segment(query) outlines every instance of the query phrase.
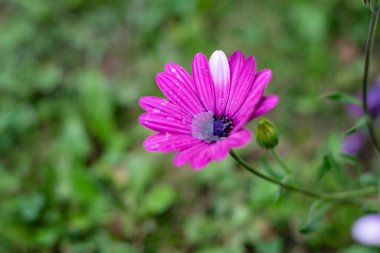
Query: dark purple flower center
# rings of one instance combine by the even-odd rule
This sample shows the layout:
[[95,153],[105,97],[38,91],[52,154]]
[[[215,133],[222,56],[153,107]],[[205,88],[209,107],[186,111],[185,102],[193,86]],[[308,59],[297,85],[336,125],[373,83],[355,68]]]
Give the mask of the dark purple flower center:
[[233,124],[232,120],[225,116],[215,116],[217,115],[213,116],[214,121],[213,124],[213,135],[219,137],[228,137],[231,132],[233,128]]

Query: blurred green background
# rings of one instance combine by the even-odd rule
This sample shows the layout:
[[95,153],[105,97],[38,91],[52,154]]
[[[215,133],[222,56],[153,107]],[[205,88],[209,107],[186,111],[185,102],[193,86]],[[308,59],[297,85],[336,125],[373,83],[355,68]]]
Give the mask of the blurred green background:
[[[308,212],[314,200],[291,193],[279,194],[278,187],[254,178],[234,164],[231,158],[212,164],[198,173],[188,168],[173,168],[171,162],[173,155],[150,153],[142,149],[142,141],[152,132],[137,124],[137,116],[143,112],[136,102],[143,95],[161,95],[155,81],[155,74],[162,71],[166,62],[175,61],[189,70],[193,56],[199,51],[209,55],[218,48],[229,54],[238,49],[248,55],[255,55],[260,69],[271,68],[275,74],[268,91],[280,95],[280,105],[267,116],[277,123],[281,137],[279,149],[301,183],[322,191],[333,191],[359,186],[352,172],[357,166],[368,172],[359,177],[364,184],[372,179],[371,168],[379,167],[380,161],[369,146],[364,156],[347,160],[339,155],[341,134],[354,124],[342,105],[320,99],[321,94],[337,91],[353,93],[360,89],[364,47],[370,15],[359,0],[237,0],[11,0],[1,0],[0,8],[0,252],[129,253],[177,252],[214,253],[275,253],[286,252],[305,253],[318,252],[371,253],[377,250],[356,245],[350,237],[350,226],[363,212],[376,210],[376,202],[368,201],[364,206],[314,204],[314,211]],[[278,169],[270,157],[253,142],[240,153],[250,162],[264,169]],[[313,181],[326,155],[335,161],[339,169],[328,174],[319,185]],[[371,79],[375,79],[379,64],[375,60]]]

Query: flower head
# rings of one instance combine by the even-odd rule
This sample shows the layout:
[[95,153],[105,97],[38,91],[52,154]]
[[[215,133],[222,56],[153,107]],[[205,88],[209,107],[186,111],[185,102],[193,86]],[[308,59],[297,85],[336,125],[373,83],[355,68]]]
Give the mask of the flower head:
[[355,240],[363,244],[371,246],[380,246],[380,214],[371,214],[364,216],[357,220],[352,228],[352,235]]
[[148,151],[169,152],[178,152],[173,162],[175,166],[182,166],[188,163],[195,169],[201,169],[213,160],[221,160],[225,158],[231,148],[241,147],[248,143],[251,137],[250,131],[243,128],[246,123],[252,119],[266,113],[275,107],[279,101],[276,95],[264,96],[264,91],[272,76],[272,72],[268,68],[256,73],[256,60],[252,57],[247,58],[239,51],[234,52],[228,60],[223,51],[215,51],[208,60],[203,54],[199,53],[194,57],[191,75],[179,65],[174,63],[168,63],[165,67],[165,71],[157,75],[156,80],[159,87],[168,99],[156,97],[142,97],[138,103],[147,111],[138,118],[141,125],[158,132],[145,140],[144,146]]

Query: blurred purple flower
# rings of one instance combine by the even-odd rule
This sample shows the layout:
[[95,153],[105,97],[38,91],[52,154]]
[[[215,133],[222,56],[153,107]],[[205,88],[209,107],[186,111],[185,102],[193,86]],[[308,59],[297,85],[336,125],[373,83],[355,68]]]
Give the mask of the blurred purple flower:
[[[346,154],[350,154],[354,155],[359,153],[362,148],[369,139],[368,134],[364,130],[360,130],[346,137],[343,141],[342,148],[342,152]],[[380,116],[380,77],[374,86],[372,86],[368,91],[368,110],[371,116],[375,119]],[[363,110],[361,106],[356,104],[351,104],[346,107],[348,112],[351,117],[356,118],[363,116]],[[357,97],[360,98],[361,94],[358,94]]]
[[380,214],[370,214],[362,217],[356,221],[352,228],[352,237],[358,242],[365,245],[374,246],[380,246]]
[[[379,116],[380,112],[380,80],[368,90],[368,95],[367,99],[368,109],[369,112],[373,118],[377,118]],[[363,110],[361,105],[353,104],[351,104],[347,106],[347,107],[349,114],[353,117],[359,117],[363,115]],[[361,94],[358,94],[357,97],[361,99]]]
[[348,154],[355,154],[359,153],[359,152],[366,142],[368,138],[367,134],[363,131],[359,131],[355,133],[348,136],[343,140],[342,149],[343,153]]

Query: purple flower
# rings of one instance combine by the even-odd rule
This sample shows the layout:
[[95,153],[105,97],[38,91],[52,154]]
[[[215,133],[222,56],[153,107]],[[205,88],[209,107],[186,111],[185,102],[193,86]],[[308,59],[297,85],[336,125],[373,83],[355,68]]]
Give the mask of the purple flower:
[[[373,118],[377,118],[379,116],[380,112],[380,82],[378,82],[370,88],[368,89],[367,98],[367,104],[369,113]],[[364,115],[363,110],[361,105],[354,104],[350,104],[347,108],[349,113],[352,117],[359,117]],[[361,93],[356,96],[361,98]]]
[[139,117],[139,123],[148,128],[158,132],[144,140],[144,146],[148,151],[171,152],[177,152],[173,162],[175,166],[182,166],[189,162],[193,169],[200,169],[206,166],[211,160],[221,160],[225,158],[231,148],[241,147],[247,144],[251,137],[251,132],[243,128],[246,123],[254,118],[266,113],[275,107],[279,101],[276,95],[264,96],[264,91],[272,76],[271,70],[266,69],[256,73],[256,60],[251,56],[247,58],[239,51],[234,52],[228,60],[223,51],[215,51],[209,61],[203,54],[199,53],[194,57],[191,77],[182,67],[175,63],[168,63],[165,67],[165,72],[157,74],[156,80],[159,87],[168,99],[156,97],[142,97],[139,103],[147,112]]
[[354,239],[360,243],[371,246],[380,246],[380,214],[370,214],[360,218],[360,219],[356,221],[352,228],[352,235]]
[[355,155],[353,154],[358,154],[359,152],[368,140],[368,135],[363,131],[358,131],[348,136],[343,140],[342,147],[342,152],[345,154],[350,154]]
[[[342,148],[342,152],[346,154],[352,154],[354,155],[359,153],[362,148],[369,139],[368,135],[364,130],[360,130],[348,136],[343,140]],[[368,110],[371,116],[375,119],[380,116],[380,83],[378,80],[377,84],[373,85],[368,91],[367,103],[368,105]],[[363,110],[361,106],[355,104],[351,104],[347,106],[349,115],[355,118],[363,116]],[[360,98],[360,95],[356,96]]]

